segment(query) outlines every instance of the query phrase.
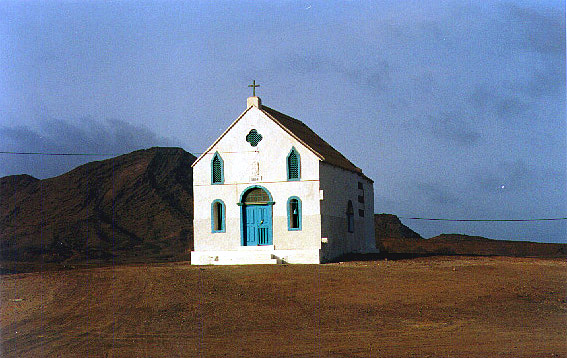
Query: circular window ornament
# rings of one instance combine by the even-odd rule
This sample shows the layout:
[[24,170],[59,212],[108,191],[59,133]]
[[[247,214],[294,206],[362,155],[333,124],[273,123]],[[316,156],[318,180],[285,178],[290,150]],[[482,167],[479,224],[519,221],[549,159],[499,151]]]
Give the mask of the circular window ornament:
[[246,141],[250,143],[251,146],[256,147],[258,143],[262,140],[262,135],[258,133],[256,129],[252,129],[246,136]]

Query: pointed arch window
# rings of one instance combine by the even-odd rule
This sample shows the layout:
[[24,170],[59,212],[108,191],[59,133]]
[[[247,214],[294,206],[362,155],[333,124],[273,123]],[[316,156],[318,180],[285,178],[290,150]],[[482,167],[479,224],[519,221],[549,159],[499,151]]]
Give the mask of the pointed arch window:
[[354,231],[354,212],[353,205],[351,200],[349,200],[347,204],[346,216],[347,222],[347,229],[349,233],[353,233]]
[[219,199],[217,199],[212,202],[211,207],[211,232],[214,233],[221,232],[225,232],[225,205],[223,201]]
[[292,148],[287,157],[287,180],[289,181],[300,180],[300,163],[300,156],[297,150],[293,147]]
[[211,183],[214,184],[223,184],[224,182],[224,164],[222,159],[219,153],[217,152],[216,152],[213,157],[212,161],[211,162]]
[[288,228],[289,231],[298,231],[302,229],[302,214],[301,201],[299,197],[293,196],[288,199],[287,206]]

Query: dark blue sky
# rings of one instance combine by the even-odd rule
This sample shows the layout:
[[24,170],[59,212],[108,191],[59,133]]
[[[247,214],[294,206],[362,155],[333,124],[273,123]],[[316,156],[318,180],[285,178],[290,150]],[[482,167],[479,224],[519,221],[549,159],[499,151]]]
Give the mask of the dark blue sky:
[[[469,1],[331,2],[327,1],[237,2],[135,2],[5,1],[0,3],[0,150],[21,151],[121,153],[152,146],[176,145],[194,153],[202,151],[243,111],[252,78],[262,85],[257,92],[266,105],[302,120],[375,180],[375,210],[409,217],[516,219],[567,217],[567,142],[565,90],[565,1]],[[567,243],[567,222],[505,223],[445,223],[402,220],[427,238],[447,231],[495,238]],[[26,173],[42,178],[58,175],[92,158],[0,156],[0,176]]]

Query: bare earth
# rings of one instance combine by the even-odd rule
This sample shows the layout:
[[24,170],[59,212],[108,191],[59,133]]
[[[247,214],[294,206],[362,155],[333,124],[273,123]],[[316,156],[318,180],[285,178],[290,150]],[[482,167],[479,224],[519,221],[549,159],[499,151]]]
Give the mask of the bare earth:
[[8,275],[0,276],[1,357],[567,357],[567,304],[566,300],[567,264],[564,260],[552,259],[452,257],[430,257],[410,260],[353,262],[339,264],[217,267],[192,267],[185,263],[118,266]]

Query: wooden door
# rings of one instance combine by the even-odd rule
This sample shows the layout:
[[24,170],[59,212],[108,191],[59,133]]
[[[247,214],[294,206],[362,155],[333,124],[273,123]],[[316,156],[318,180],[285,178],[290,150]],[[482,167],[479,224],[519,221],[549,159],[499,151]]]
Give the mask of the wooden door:
[[245,217],[243,221],[243,228],[244,242],[245,246],[272,245],[272,241],[271,205],[250,205],[245,207],[244,213]]

